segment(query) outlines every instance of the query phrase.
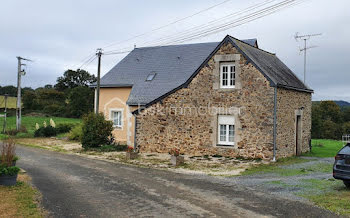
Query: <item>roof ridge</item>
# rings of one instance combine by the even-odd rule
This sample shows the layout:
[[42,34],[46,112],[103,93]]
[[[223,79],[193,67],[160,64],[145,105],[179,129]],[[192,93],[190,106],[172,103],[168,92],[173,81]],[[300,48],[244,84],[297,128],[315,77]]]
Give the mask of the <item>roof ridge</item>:
[[[243,40],[238,39],[229,35],[228,36],[230,37],[234,39],[234,40],[238,40],[238,41],[248,45],[251,46],[251,47],[261,51],[269,54],[272,55],[276,56],[276,53],[269,52],[258,47],[253,46],[248,43],[243,41]],[[255,39],[257,38],[252,38]]]
[[180,44],[164,45],[154,46],[138,47],[134,48],[137,49],[142,49],[157,48],[165,47],[178,46],[196,45],[205,44],[209,44],[214,43],[212,44],[216,43],[218,44],[221,42],[202,42],[198,43],[194,43]]

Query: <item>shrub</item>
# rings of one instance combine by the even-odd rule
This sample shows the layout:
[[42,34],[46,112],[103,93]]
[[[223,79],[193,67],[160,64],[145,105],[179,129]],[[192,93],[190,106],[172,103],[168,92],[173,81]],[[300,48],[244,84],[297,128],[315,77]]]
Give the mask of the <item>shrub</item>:
[[10,129],[6,131],[6,135],[7,134],[11,136],[14,136],[18,134],[16,133],[20,132],[15,129]]
[[[12,166],[12,162],[16,159],[15,149],[16,149],[14,140],[12,139],[7,139],[9,140],[5,141],[1,147],[1,156],[0,163],[5,166]],[[18,160],[18,157],[17,158]]]
[[109,121],[105,120],[104,116],[102,113],[98,114],[93,113],[89,113],[83,117],[82,136],[81,140],[82,146],[85,148],[96,147],[102,146],[100,145],[110,144],[113,139],[112,135],[113,125],[111,121]]
[[82,125],[76,125],[76,126],[72,128],[69,132],[68,137],[71,140],[77,140],[81,141],[82,135]]
[[75,124],[69,123],[59,123],[61,124],[57,124],[56,127],[57,134],[66,133],[70,132],[73,128],[74,126],[75,128]]
[[13,176],[17,174],[20,170],[21,169],[15,166],[10,166],[10,167],[3,164],[0,164],[0,176],[3,175]]
[[47,127],[41,127],[34,132],[34,137],[50,137],[55,136],[57,135],[57,131],[56,128],[53,127],[49,125],[45,126]]

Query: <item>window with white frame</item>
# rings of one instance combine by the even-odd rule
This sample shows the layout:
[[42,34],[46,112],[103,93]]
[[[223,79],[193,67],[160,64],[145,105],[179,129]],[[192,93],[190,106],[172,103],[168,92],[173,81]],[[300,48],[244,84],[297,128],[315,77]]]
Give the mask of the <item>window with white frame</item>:
[[235,121],[234,116],[226,115],[219,115],[218,118],[218,144],[221,145],[232,146],[234,145],[235,129]]
[[113,123],[113,127],[122,127],[122,110],[118,110],[114,109],[110,111],[110,119],[111,119]]
[[235,74],[236,68],[234,63],[224,63],[220,64],[220,87],[223,88],[235,88]]

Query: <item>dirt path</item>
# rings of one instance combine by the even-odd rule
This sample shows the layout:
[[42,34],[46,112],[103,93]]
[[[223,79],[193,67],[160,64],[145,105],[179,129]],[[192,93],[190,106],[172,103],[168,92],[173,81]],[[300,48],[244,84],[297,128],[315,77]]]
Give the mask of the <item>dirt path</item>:
[[135,167],[89,159],[82,157],[26,147],[18,146],[17,152],[20,157],[19,166],[25,169],[33,178],[33,184],[43,193],[43,206],[50,211],[53,217],[128,217],[132,216],[139,217],[143,216],[160,217],[185,217],[192,216],[211,217],[215,216],[224,217],[260,217],[264,216],[273,217],[334,217],[334,214],[305,203],[275,196],[264,192],[256,187],[242,184],[236,179],[194,175],[179,174],[167,171]]

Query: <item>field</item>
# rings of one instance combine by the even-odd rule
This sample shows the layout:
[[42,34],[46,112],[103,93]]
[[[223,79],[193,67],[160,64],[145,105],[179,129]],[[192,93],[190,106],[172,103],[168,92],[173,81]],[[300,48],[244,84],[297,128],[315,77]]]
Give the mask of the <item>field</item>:
[[306,154],[305,155],[305,156],[318,157],[334,157],[337,153],[343,146],[343,144],[341,141],[322,139],[313,139],[312,142],[312,151]]
[[[22,119],[22,126],[25,126],[28,132],[29,133],[18,133],[16,137],[33,137],[36,123],[38,123],[41,127],[42,125],[45,120],[48,125],[50,122],[50,118],[51,118],[55,121],[56,125],[62,123],[79,123],[82,121],[79,119],[67,118],[57,117],[41,117],[27,116],[23,116]],[[16,116],[12,116],[7,118],[7,130],[15,129],[16,127]],[[1,133],[2,131],[3,122],[4,118],[0,117],[0,129]],[[7,137],[6,135],[2,134],[0,134],[0,139],[3,139]]]
[[[8,97],[7,102],[7,108],[11,109],[15,109],[16,107],[16,99],[18,98],[14,97]],[[0,109],[3,109],[5,106],[5,98],[4,96],[0,96]],[[4,112],[2,111],[4,110],[0,111],[0,113]]]

